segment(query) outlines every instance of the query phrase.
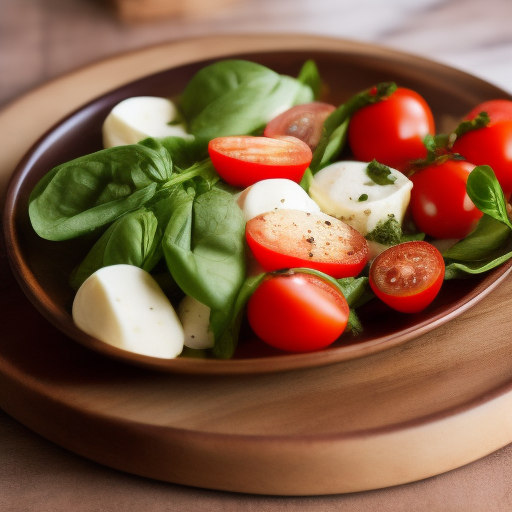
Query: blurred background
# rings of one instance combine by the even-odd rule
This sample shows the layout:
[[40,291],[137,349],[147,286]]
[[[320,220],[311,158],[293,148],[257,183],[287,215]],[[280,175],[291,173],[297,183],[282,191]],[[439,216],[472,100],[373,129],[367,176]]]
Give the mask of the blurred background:
[[120,53],[169,41],[214,34],[269,33],[303,33],[338,37],[379,44],[436,60],[469,72],[512,92],[512,0],[235,0],[0,0],[0,107],[38,85],[80,67]]

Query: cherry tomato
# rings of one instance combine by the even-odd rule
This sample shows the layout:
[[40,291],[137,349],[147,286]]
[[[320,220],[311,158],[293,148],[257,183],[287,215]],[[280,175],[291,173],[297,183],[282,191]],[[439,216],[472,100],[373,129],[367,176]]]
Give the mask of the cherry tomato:
[[391,247],[379,255],[373,262],[370,269],[369,278],[370,285],[376,296],[395,310],[406,313],[415,313],[424,309],[432,302],[439,292],[444,278],[445,266],[443,258],[439,250],[429,243],[420,241],[402,243]]
[[269,345],[286,351],[303,352],[321,349],[333,343],[345,330],[349,314],[349,307],[344,297],[334,286],[318,277],[305,274],[296,273],[289,275],[285,274],[269,276],[259,286],[248,301],[247,313],[249,324],[257,336]]
[[463,160],[451,159],[439,164],[434,164],[418,171],[410,177],[413,184],[411,192],[410,209],[414,222],[419,229],[428,235],[438,239],[463,238],[473,231],[482,214],[475,206],[467,194],[466,189],[466,184],[469,174],[475,166]]
[[280,209],[257,216],[246,223],[246,238],[253,255],[266,272],[286,268],[306,267],[318,270],[336,278],[353,277],[360,273],[368,261],[369,255],[368,245],[365,238],[353,228],[338,219],[322,214],[316,214],[293,210]]
[[505,194],[508,195],[512,193],[512,101],[504,100],[493,100],[480,104],[467,115],[465,119],[472,119],[482,111],[488,112],[491,122],[485,127],[467,132],[457,138],[452,148],[454,152],[459,153],[475,165],[489,165],[493,170]]
[[208,149],[213,165],[220,176],[231,185],[245,188],[263,179],[282,178],[299,182],[312,159],[311,149],[302,141],[294,137],[285,137],[275,138],[244,136],[219,137],[210,141]]
[[335,110],[335,106],[326,103],[318,102],[312,102],[295,106],[284,112],[269,122],[264,131],[264,136],[273,138],[279,136],[294,136],[305,142],[313,151],[319,143],[322,133],[323,123],[331,113]]
[[423,141],[427,134],[434,134],[435,130],[433,115],[429,106],[419,94],[411,90],[399,87],[392,95],[376,103],[368,105],[355,112],[350,120],[348,130],[348,141],[355,158],[362,161],[369,162],[375,159],[379,162],[393,168],[403,171],[407,168],[411,160],[425,158],[427,153]]

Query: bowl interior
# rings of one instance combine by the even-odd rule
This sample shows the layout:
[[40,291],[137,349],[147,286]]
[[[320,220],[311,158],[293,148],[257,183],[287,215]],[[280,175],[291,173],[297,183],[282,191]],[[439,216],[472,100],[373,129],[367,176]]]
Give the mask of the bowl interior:
[[[45,134],[24,157],[13,175],[7,197],[5,215],[5,231],[7,251],[14,273],[27,296],[46,318],[73,339],[103,354],[135,364],[160,370],[199,373],[233,373],[274,371],[326,364],[355,358],[394,346],[433,328],[457,315],[489,292],[510,269],[510,263],[475,279],[446,282],[435,302],[420,314],[407,316],[393,311],[377,301],[372,301],[358,311],[364,327],[364,334],[354,338],[346,335],[325,350],[308,354],[288,354],[272,349],[256,339],[249,329],[244,327],[235,357],[228,362],[184,357],[169,361],[132,354],[109,346],[83,333],[74,326],[70,313],[74,293],[67,283],[71,271],[86,253],[91,244],[91,240],[77,240],[65,242],[50,242],[39,238],[31,228],[28,216],[28,198],[35,184],[53,167],[76,157],[101,149],[101,129],[103,121],[113,106],[125,98],[140,95],[172,97],[180,93],[193,75],[211,61],[204,61],[173,68],[126,85],[99,98],[73,113]],[[314,59],[324,82],[323,100],[338,105],[355,93],[378,82],[391,81],[418,91],[433,109],[438,132],[454,127],[456,120],[479,102],[496,97],[508,97],[501,90],[476,78],[442,65],[396,52],[364,46],[359,51],[335,52],[278,51],[230,56],[259,62],[281,73],[295,76],[306,59]]]

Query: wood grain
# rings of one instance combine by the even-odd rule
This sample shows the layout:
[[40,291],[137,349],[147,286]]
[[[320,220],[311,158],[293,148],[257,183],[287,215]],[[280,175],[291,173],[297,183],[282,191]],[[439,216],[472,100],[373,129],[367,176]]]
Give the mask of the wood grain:
[[[218,376],[183,376],[157,373],[110,361],[76,344],[49,324],[28,302],[3,261],[1,267],[0,309],[4,327],[0,344],[0,405],[15,418],[58,444],[101,463],[130,472],[177,483],[244,492],[274,494],[327,494],[378,488],[424,478],[460,466],[485,455],[512,441],[512,316],[505,313],[512,307],[512,282],[509,278],[477,305],[438,329],[393,349],[345,363],[272,375]],[[145,73],[173,64],[171,45],[130,55],[85,70],[35,92],[0,116],[0,127],[7,117],[22,114],[29,108],[49,109],[45,101],[60,91],[68,91],[65,102],[68,111],[84,100],[80,95],[87,85],[101,93],[95,78],[108,68],[110,79],[103,82],[105,90],[134,77],[138,62],[146,62]],[[236,39],[237,48],[309,45],[316,48],[347,49],[345,42],[314,38],[289,37]],[[225,55],[235,43],[230,37],[181,43],[179,58],[203,58],[205,46],[211,54]],[[33,132],[43,131],[50,120],[40,117]],[[31,132],[25,134],[19,148],[31,142]],[[69,88],[78,82],[85,86],[70,93]]]

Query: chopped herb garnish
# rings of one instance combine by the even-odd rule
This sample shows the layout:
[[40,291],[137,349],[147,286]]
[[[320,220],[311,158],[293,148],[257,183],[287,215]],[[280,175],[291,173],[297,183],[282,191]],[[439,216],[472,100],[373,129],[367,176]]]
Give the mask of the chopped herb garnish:
[[391,170],[387,165],[381,164],[375,160],[369,163],[366,169],[367,174],[373,182],[379,185],[385,186],[386,185],[393,185],[397,178],[392,174]]
[[358,199],[358,202],[363,202],[368,200],[368,195],[366,194],[361,194]]

